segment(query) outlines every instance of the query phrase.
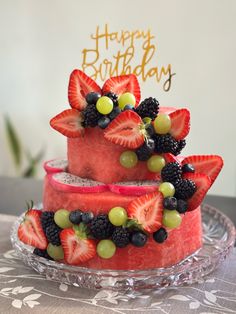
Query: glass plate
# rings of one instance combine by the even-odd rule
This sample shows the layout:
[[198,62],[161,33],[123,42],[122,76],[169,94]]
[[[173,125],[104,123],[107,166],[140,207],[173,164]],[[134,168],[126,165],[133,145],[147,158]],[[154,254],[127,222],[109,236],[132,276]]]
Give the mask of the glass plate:
[[16,251],[23,262],[31,267],[36,271],[50,279],[80,287],[92,289],[107,289],[127,291],[145,289],[159,289],[171,286],[179,286],[185,284],[191,284],[200,280],[206,275],[213,271],[225,258],[229,253],[233,247],[235,240],[235,229],[234,225],[230,219],[218,210],[208,205],[203,204],[202,209],[203,239],[203,247],[192,255],[179,263],[171,267],[138,271],[132,270],[128,271],[116,270],[98,270],[75,266],[71,266],[56,262],[34,255],[32,247],[26,245],[20,241],[17,236],[17,230],[23,218],[24,214],[17,218],[11,230],[11,239],[13,247]]

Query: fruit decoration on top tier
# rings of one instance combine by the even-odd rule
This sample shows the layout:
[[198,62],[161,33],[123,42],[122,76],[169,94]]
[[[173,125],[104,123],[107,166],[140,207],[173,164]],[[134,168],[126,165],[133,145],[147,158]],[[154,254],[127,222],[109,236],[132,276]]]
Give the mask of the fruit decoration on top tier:
[[[67,172],[67,160],[57,161],[50,161],[45,164],[45,170],[49,173],[50,183],[56,190],[65,193],[70,192],[82,194],[111,192],[134,196],[126,208],[118,204],[109,210],[107,214],[102,213],[95,215],[90,211],[58,209],[55,213],[47,211],[41,212],[31,208],[25,213],[25,218],[18,231],[19,240],[35,247],[34,253],[40,256],[56,260],[62,260],[69,264],[78,265],[89,260],[97,255],[101,258],[108,259],[114,256],[117,247],[122,248],[132,245],[138,247],[143,247],[151,237],[159,245],[167,239],[170,232],[181,225],[182,217],[186,212],[195,210],[201,203],[205,195],[217,177],[223,165],[222,157],[215,155],[197,155],[185,157],[178,157],[186,143],[185,139],[190,129],[190,113],[186,108],[173,110],[168,113],[162,111],[157,100],[151,96],[141,101],[140,88],[137,79],[134,75],[124,75],[108,79],[101,89],[93,80],[80,70],[74,70],[70,76],[69,89],[69,101],[72,108],[64,111],[53,118],[50,123],[53,128],[69,138],[75,138],[85,136],[87,128],[101,128],[105,139],[109,142],[124,147],[124,151],[120,155],[119,162],[128,171],[139,163],[145,163],[149,171],[154,174],[158,174],[158,180],[147,180],[138,185],[134,182],[118,182],[111,184],[106,184],[75,176]],[[62,179],[68,184],[61,184]]]

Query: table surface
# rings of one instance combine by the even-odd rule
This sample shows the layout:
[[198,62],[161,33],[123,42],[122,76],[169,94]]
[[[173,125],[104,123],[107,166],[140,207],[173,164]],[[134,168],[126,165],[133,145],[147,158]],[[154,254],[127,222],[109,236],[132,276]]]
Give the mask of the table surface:
[[[0,215],[0,298],[1,304],[0,313],[42,313],[42,310],[46,313],[100,313],[104,314],[117,313],[145,313],[184,314],[193,313],[209,314],[236,313],[236,294],[235,290],[236,284],[236,247],[231,255],[217,270],[207,277],[201,283],[190,286],[169,289],[162,292],[149,292],[124,294],[105,290],[99,291],[93,291],[70,286],[47,280],[20,261],[11,247],[9,236],[11,226],[16,217],[10,215],[18,215],[24,211],[25,201],[32,199],[36,202],[41,201],[42,189],[42,181],[33,179],[7,178],[0,177],[0,212],[5,213]],[[235,205],[236,199],[227,197],[208,196],[204,202],[221,209],[225,213],[236,223]]]

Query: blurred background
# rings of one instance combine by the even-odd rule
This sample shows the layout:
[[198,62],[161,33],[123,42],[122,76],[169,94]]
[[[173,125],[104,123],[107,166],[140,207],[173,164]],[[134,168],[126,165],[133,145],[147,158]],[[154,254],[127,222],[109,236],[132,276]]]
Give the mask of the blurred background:
[[[191,131],[187,139],[187,146],[184,151],[184,155],[197,154],[218,154],[223,156],[225,163],[222,173],[210,191],[211,194],[230,196],[236,196],[236,153],[234,137],[236,133],[236,103],[235,99],[236,49],[236,0],[209,0],[205,1],[181,0],[161,1],[157,0],[115,1],[109,0],[91,1],[70,0],[64,1],[0,0],[0,138],[0,176],[30,176],[43,177],[42,162],[49,159],[66,156],[66,138],[51,129],[49,125],[50,118],[68,108],[67,91],[69,75],[74,68],[84,68],[86,73],[95,76],[101,86],[106,74],[106,63],[119,72],[124,68],[124,62],[132,70],[138,67],[145,73],[139,76],[143,98],[150,96],[156,97],[162,106],[187,107],[191,112]],[[96,41],[94,37],[97,31],[102,36]],[[132,34],[138,38],[131,39]],[[149,43],[148,33],[151,37]]]

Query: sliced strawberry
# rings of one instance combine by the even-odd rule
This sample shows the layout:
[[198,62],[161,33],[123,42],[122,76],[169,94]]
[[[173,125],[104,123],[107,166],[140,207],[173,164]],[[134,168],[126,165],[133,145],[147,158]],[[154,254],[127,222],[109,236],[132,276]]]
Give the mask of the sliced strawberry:
[[144,142],[145,132],[145,127],[142,127],[143,123],[141,117],[135,112],[130,110],[126,110],[118,115],[109,125],[105,130],[104,134],[105,138],[115,144],[118,144],[124,147],[135,149],[142,145]]
[[82,118],[81,114],[78,110],[74,109],[68,109],[53,117],[50,122],[51,127],[53,128],[62,134],[70,138],[75,138],[80,136],[84,131],[84,129],[82,125]]
[[124,93],[128,92],[132,93],[135,97],[136,101],[135,107],[137,107],[139,103],[141,96],[140,87],[137,78],[134,74],[129,74],[131,75],[123,75],[109,78],[104,84],[102,88],[103,95],[104,94],[109,92],[113,92],[119,96]]
[[171,120],[171,125],[170,134],[177,140],[183,139],[188,135],[190,128],[190,114],[189,110],[185,109],[179,109],[169,114],[169,116]]
[[192,173],[185,173],[183,176],[184,179],[188,179],[194,181],[196,185],[197,189],[193,196],[187,201],[188,205],[188,211],[191,211],[197,208],[202,202],[207,192],[211,186],[211,180],[208,176],[204,174]]
[[223,166],[223,160],[220,156],[216,155],[192,155],[194,156],[189,156],[183,159],[182,164],[182,165],[187,164],[191,164],[193,165],[195,169],[195,173],[205,174],[209,176],[213,185],[213,183],[221,170]]
[[83,72],[80,70],[76,69],[71,73],[70,77],[68,91],[68,96],[71,107],[77,109],[81,111],[85,108],[87,104],[85,98],[88,93],[92,92],[96,92],[101,94],[101,90],[97,83]]
[[31,246],[41,249],[46,249],[47,247],[47,240],[42,228],[40,218],[42,212],[38,210],[31,209],[27,211],[25,215],[24,220],[21,224],[18,229],[18,238],[24,243]]
[[79,264],[87,261],[94,257],[96,254],[96,248],[95,241],[93,240],[80,237],[79,235],[74,228],[69,228],[71,229],[65,229],[61,231],[60,235],[61,243],[64,253],[64,259],[68,264],[73,265],[79,265]]
[[160,227],[162,223],[163,209],[163,197],[162,193],[158,192],[153,192],[155,193],[151,193],[143,195],[137,198],[131,202],[128,206],[128,217],[133,219],[137,221],[138,224],[142,225],[143,229],[147,231],[148,232],[154,232]]
[[164,157],[164,158],[166,162],[167,163],[179,161],[177,159],[177,157],[170,153],[165,153],[161,155]]

